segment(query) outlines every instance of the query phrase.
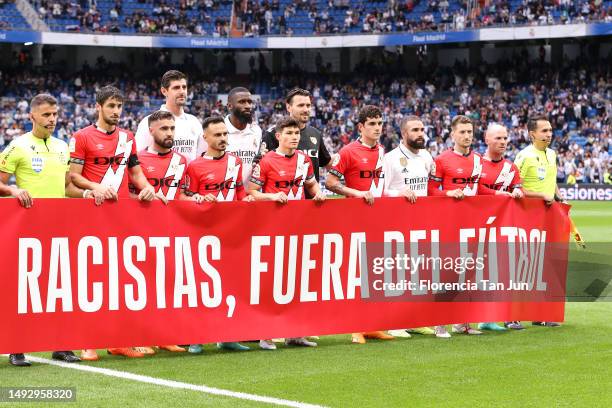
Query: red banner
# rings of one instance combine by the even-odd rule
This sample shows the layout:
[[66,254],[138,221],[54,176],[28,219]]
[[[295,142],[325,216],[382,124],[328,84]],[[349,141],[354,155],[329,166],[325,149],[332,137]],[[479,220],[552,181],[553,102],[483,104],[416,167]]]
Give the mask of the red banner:
[[[2,254],[0,316],[4,329],[0,335],[1,353],[161,344],[180,344],[357,332],[452,323],[512,320],[563,321],[564,309],[563,295],[567,264],[568,206],[557,204],[547,208],[542,201],[483,196],[457,201],[446,198],[421,198],[413,205],[400,198],[378,199],[372,207],[357,199],[331,200],[319,205],[309,201],[291,202],[284,206],[273,202],[197,204],[191,202],[143,203],[127,200],[95,207],[92,201],[75,199],[37,199],[32,209],[22,209],[14,199],[0,200]],[[398,280],[397,269],[371,257],[383,242],[393,242],[391,257],[400,246],[413,256],[426,245],[430,255],[438,255],[438,244],[454,248],[456,259],[490,255],[481,267],[467,265],[463,273],[421,265],[419,278],[426,286],[381,291],[382,284]],[[523,283],[514,296],[490,301],[463,295],[468,292],[481,293],[481,289],[464,284],[491,275],[498,284],[514,279]],[[491,243],[508,245],[506,249],[492,248]],[[508,253],[492,261],[493,252]],[[444,282],[464,285],[444,288]]]

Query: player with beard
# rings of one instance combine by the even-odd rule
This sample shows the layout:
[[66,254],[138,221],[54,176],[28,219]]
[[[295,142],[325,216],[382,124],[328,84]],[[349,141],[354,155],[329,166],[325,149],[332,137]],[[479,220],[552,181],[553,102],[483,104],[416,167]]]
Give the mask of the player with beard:
[[[446,196],[461,200],[466,196],[485,195],[511,195],[506,192],[493,190],[480,183],[483,157],[471,150],[473,139],[473,122],[467,116],[459,115],[453,118],[451,122],[451,135],[454,145],[452,150],[446,150],[436,158],[429,178],[428,193],[433,196]],[[483,332],[473,328],[467,323],[453,325],[452,332],[473,335],[479,335]]]
[[[186,184],[186,158],[172,150],[174,141],[175,119],[171,112],[159,110],[148,116],[149,131],[152,136],[152,143],[148,148],[138,153],[138,158],[143,171],[149,182],[156,190],[156,194],[164,197],[168,200],[173,200],[179,197]],[[157,348],[173,352],[185,352],[184,348],[174,345],[164,345]],[[135,347],[136,351],[148,355],[156,354],[153,347]],[[138,190],[130,182],[130,192],[138,195]]]
[[[299,88],[294,88],[287,94],[286,101],[286,108],[290,116],[299,123],[300,131],[300,138],[298,148],[300,150],[309,156],[312,162],[315,177],[318,183],[320,175],[319,168],[321,167],[331,168],[332,158],[323,141],[321,131],[307,124],[310,119],[312,104],[310,91]],[[268,151],[272,151],[278,148],[279,143],[276,137],[276,130],[273,125],[264,134],[262,144],[262,148]],[[306,198],[312,198],[307,189],[306,194]]]
[[[175,134],[173,148],[174,151],[183,155],[186,159],[188,163],[193,160],[206,150],[205,143],[203,139],[203,130],[200,121],[193,115],[187,113],[183,110],[187,102],[188,88],[187,82],[188,78],[184,73],[176,70],[170,70],[163,75],[161,81],[161,92],[165,98],[165,103],[160,108],[161,111],[168,111],[173,115],[175,122]],[[153,139],[149,129],[148,116],[140,122],[135,136],[137,151],[141,151],[147,148],[153,144]]]
[[[508,133],[505,127],[496,123],[491,123],[487,128],[485,135],[485,142],[487,145],[487,149],[483,157],[483,166],[480,180],[479,182],[492,190],[510,192],[513,198],[521,198],[524,196],[521,186],[521,181],[519,171],[515,164],[504,158],[508,143]],[[517,321],[505,322],[505,328],[493,322],[480,323],[477,327],[481,330],[503,331],[507,328],[518,330],[524,329],[521,323]]]
[[[206,202],[210,203],[234,201],[238,200],[247,201],[254,201],[253,197],[246,194],[242,178],[242,162],[239,157],[231,153],[226,152],[228,137],[228,130],[222,117],[209,117],[204,120],[203,125],[205,141],[207,145],[207,151],[200,157],[190,163],[187,170],[187,176],[188,182],[183,199],[194,201],[199,204]],[[221,342],[216,344],[219,349],[232,350],[236,351],[249,350],[249,348],[237,342]],[[193,344],[189,346],[188,352],[197,354],[203,351],[202,344]]]
[[[383,162],[384,179],[385,183],[384,195],[391,197],[404,197],[411,203],[415,203],[418,197],[427,196],[428,178],[433,166],[433,159],[431,155],[425,148],[425,131],[424,124],[418,116],[411,115],[402,119],[400,126],[402,140],[398,147],[385,154]],[[398,337],[410,337],[410,332],[425,335],[435,335],[440,338],[446,338],[450,337],[444,326],[437,326],[435,331],[428,327],[424,327],[409,329],[389,330],[389,334]]]
[[[171,112],[159,110],[155,112],[147,118],[149,125],[149,131],[152,136],[152,143],[148,148],[143,150],[138,153],[138,158],[143,171],[149,182],[156,190],[156,194],[164,196],[168,200],[173,200],[179,197],[185,187],[187,162],[185,157],[173,150],[175,131],[175,119]],[[138,193],[137,189],[131,184],[132,191]]]
[[[289,200],[300,200],[305,198],[305,191],[309,191],[314,201],[320,202],[325,200],[325,196],[322,192],[319,185],[314,176],[312,161],[308,156],[298,149],[300,134],[299,122],[290,117],[280,119],[276,126],[276,135],[279,145],[274,151],[268,152],[254,168],[250,181],[249,192],[256,200],[267,201],[275,201],[285,205]],[[308,340],[304,337],[287,338],[284,344],[308,347],[316,347],[317,343]],[[266,350],[275,350],[276,346],[272,340],[260,340],[260,347]]]
[[[100,88],[96,95],[96,108],[98,115],[96,123],[76,132],[70,141],[70,152],[71,156],[70,173],[72,183],[78,187],[102,196],[106,200],[115,200],[129,197],[128,176],[132,183],[140,192],[137,198],[142,201],[151,201],[156,198],[155,190],[147,180],[139,164],[133,135],[128,131],[117,127],[123,106],[123,96],[119,90],[111,85]],[[110,354],[123,355],[127,357],[141,357],[145,355],[126,347],[107,349]],[[98,360],[98,356],[95,350],[91,349],[82,350],[81,359],[86,360]],[[159,197],[162,201],[166,202],[165,197]]]
[[229,133],[228,138],[227,152],[231,153],[237,156],[242,160],[243,166],[242,168],[244,185],[248,185],[252,170],[254,158],[259,155],[261,150],[262,130],[256,123],[253,123],[253,101],[251,93],[248,89],[241,87],[237,87],[230,90],[228,97],[228,109],[230,114],[225,117],[224,121]]
[[[333,166],[330,170],[326,180],[326,187],[331,191],[342,196],[363,198],[368,204],[373,205],[375,197],[382,197],[384,185],[383,161],[384,149],[379,143],[382,132],[382,112],[378,107],[371,105],[366,105],[359,111],[357,127],[361,138],[345,146],[340,150],[339,155],[334,161]],[[352,343],[365,344],[366,338],[388,340],[395,338],[381,331],[374,331],[365,333],[352,333]],[[345,178],[345,187],[341,182],[341,178]]]

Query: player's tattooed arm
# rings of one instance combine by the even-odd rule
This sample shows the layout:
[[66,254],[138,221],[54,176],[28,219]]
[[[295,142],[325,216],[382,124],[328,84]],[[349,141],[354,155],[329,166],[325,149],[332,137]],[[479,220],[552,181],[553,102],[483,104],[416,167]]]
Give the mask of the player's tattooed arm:
[[352,197],[349,193],[347,188],[342,185],[339,177],[331,173],[328,173],[325,183],[325,187],[329,190],[336,194],[348,197]]

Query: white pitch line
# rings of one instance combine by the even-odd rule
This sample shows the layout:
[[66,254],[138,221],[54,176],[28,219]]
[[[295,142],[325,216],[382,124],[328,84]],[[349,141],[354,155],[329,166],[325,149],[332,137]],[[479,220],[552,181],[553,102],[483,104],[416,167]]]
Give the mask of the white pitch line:
[[163,379],[110,369],[57,361],[28,355],[27,358],[34,362],[94,373],[114,377],[178,389],[183,389],[221,396],[270,404],[280,406],[299,408],[324,408],[323,406],[288,400],[222,389],[200,385],[191,384],[177,381]]

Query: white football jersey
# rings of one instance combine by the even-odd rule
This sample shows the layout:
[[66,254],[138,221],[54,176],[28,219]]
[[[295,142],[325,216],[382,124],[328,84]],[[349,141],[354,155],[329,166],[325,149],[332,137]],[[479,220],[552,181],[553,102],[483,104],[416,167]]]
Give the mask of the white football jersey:
[[253,123],[249,124],[242,130],[235,128],[230,121],[228,116],[227,115],[224,120],[228,130],[228,145],[226,151],[237,155],[243,162],[242,172],[244,185],[247,186],[251,176],[253,164],[253,160],[260,152],[262,137],[262,130],[257,124]]
[[400,145],[385,155],[383,165],[385,185],[385,195],[390,196],[397,196],[408,187],[420,197],[427,196],[428,177],[433,166],[433,159],[430,153],[425,149],[420,149],[417,154],[413,153],[400,142]]

